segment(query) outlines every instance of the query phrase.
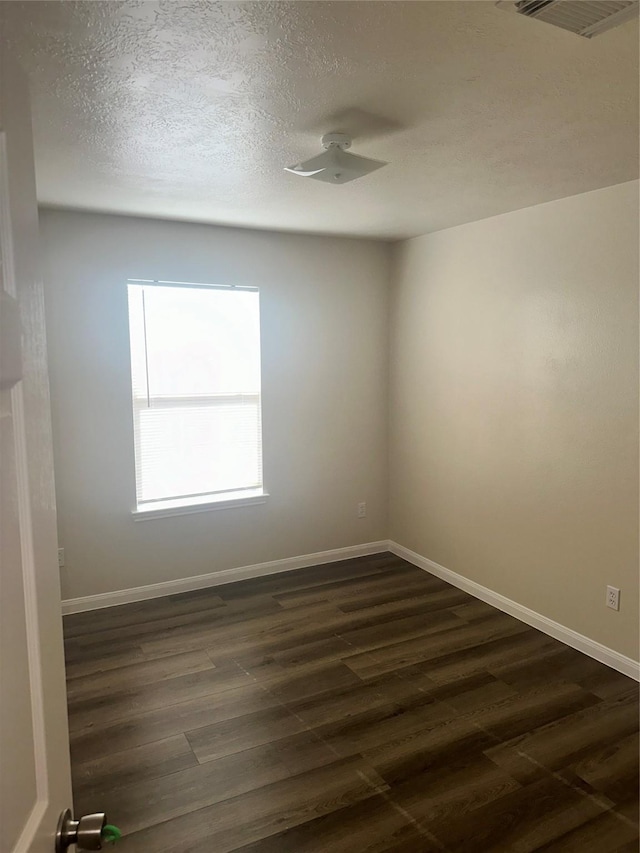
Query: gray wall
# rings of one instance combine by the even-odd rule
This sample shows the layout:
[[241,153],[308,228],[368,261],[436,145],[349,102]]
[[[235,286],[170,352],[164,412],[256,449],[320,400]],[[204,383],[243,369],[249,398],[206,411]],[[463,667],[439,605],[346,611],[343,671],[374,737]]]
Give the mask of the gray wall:
[[[386,535],[387,486],[386,453],[388,245],[366,241],[280,234],[102,215],[43,210],[41,216],[52,397],[60,546],[65,548],[64,597],[69,598],[138,586],[381,539]],[[261,288],[263,392],[264,472],[268,504],[136,522],[131,517],[135,494],[126,285],[127,277],[246,283]],[[367,501],[367,518],[357,519],[356,503]]]

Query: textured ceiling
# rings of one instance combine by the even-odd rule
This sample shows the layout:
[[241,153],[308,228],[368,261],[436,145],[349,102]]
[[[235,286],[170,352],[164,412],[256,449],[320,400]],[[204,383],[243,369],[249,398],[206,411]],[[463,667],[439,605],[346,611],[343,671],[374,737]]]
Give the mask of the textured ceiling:
[[[635,178],[638,172],[638,29],[636,21],[591,40],[499,10],[488,0],[436,2],[135,2],[32,2],[5,2],[6,38],[14,45],[31,78],[39,199],[49,205],[266,228],[398,238],[430,231]],[[389,161],[390,165],[361,180],[337,187],[283,173],[282,167],[320,152],[319,136],[337,129],[354,135],[353,152]]]

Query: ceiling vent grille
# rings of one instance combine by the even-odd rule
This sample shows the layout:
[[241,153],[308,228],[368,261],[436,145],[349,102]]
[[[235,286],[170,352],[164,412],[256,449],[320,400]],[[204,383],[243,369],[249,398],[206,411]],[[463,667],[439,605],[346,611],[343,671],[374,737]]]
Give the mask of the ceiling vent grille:
[[590,38],[636,17],[638,14],[639,0],[554,0],[502,0],[495,5],[525,16],[534,18],[572,32],[586,38]]

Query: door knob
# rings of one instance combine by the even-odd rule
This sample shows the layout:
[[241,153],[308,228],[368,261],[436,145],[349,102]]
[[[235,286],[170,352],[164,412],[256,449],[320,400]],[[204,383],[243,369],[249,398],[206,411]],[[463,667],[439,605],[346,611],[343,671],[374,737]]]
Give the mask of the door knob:
[[70,845],[76,844],[80,851],[91,851],[102,850],[102,840],[116,840],[121,836],[116,827],[108,826],[105,813],[96,813],[82,816],[79,820],[73,820],[71,810],[67,809],[61,813],[58,823],[55,839],[55,853],[64,853]]

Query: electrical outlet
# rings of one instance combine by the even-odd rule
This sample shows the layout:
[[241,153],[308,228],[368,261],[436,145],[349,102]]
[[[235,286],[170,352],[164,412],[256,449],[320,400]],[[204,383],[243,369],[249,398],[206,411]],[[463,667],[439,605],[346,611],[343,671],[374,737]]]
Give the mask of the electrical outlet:
[[364,502],[359,502],[357,505],[357,517],[360,518],[365,518],[366,516],[366,502],[362,501]]
[[65,566],[65,559],[64,548],[59,548],[58,551],[58,567],[61,568]]
[[606,597],[606,606],[619,612],[620,606],[620,589],[616,588],[612,586],[607,586]]

